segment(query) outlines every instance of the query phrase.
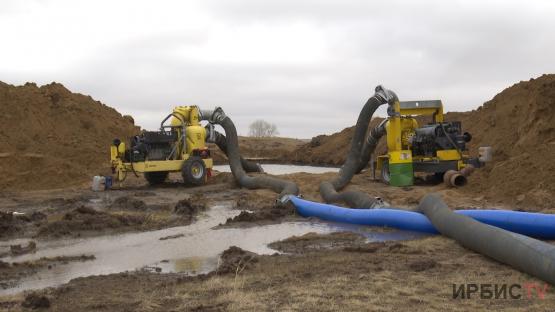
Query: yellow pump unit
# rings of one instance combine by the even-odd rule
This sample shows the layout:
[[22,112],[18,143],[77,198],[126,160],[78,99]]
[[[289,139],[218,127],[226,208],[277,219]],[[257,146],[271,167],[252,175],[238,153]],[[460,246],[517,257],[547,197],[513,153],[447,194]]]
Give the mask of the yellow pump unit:
[[[461,123],[457,121],[445,123],[443,113],[443,103],[439,100],[429,100],[427,101],[397,101],[388,107],[388,118],[385,125],[388,153],[377,157],[377,168],[381,170],[381,177],[383,181],[394,186],[409,186],[414,184],[414,172],[425,172],[434,173],[441,178],[448,172],[458,172],[466,167],[478,168],[484,164],[479,158],[471,158],[465,154],[466,144],[472,138],[470,134],[462,131]],[[415,116],[432,116],[431,120],[428,124],[420,126]]]
[[[181,172],[184,182],[193,185],[203,185],[211,174],[213,163],[209,150],[206,146],[207,129],[200,124],[200,109],[196,106],[178,106],[161,122],[160,131],[144,131],[139,135],[132,138],[128,149],[120,139],[115,139],[111,147],[111,165],[117,181],[123,181],[126,177],[128,172],[143,173],[147,181],[151,184],[158,184],[164,182],[168,176],[169,172]],[[169,125],[166,124],[169,119]]]

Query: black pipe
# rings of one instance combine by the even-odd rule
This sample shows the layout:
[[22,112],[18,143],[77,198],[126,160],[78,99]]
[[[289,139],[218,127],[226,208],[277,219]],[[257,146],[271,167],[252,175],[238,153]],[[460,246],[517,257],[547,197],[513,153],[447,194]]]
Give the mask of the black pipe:
[[371,129],[369,134],[362,148],[361,155],[360,165],[356,171],[356,174],[360,173],[367,165],[370,160],[371,156],[378,144],[381,137],[386,134],[386,130],[385,126],[388,119],[384,119],[379,125]]
[[424,197],[417,208],[428,217],[436,229],[442,234],[455,240],[462,245],[467,248],[509,265],[516,269],[555,285],[555,246],[529,237],[511,232],[476,221],[469,217],[452,212],[438,195],[432,194]]
[[231,170],[237,182],[240,186],[252,189],[264,188],[272,190],[279,194],[279,202],[284,202],[283,198],[287,195],[299,195],[299,187],[293,182],[269,176],[258,176],[252,177],[247,175],[242,165],[236,128],[231,119],[227,116],[225,114],[221,108],[217,108],[211,112],[203,112],[203,119],[207,120],[214,124],[218,124],[223,127],[225,133],[227,154]]
[[[380,86],[375,89],[376,92],[365,104],[360,113],[356,124],[354,136],[352,138],[350,151],[344,164],[341,168],[337,177],[331,181],[325,181],[320,184],[320,194],[327,203],[343,201],[353,208],[372,208],[381,200],[371,197],[365,193],[358,191],[351,191],[340,193],[337,192],[344,188],[351,180],[355,173],[359,172],[362,164],[363,141],[367,132],[368,126],[373,114],[380,105],[393,102],[398,100],[395,93]],[[373,151],[375,144],[372,145],[368,144],[366,153],[370,153],[370,147]]]
[[[259,163],[254,162],[244,159],[241,155],[240,157],[240,161],[243,168],[247,173],[256,172],[264,172],[262,167],[261,167]],[[228,154],[227,143],[226,137],[222,134],[216,131],[214,131],[214,142],[223,153],[229,158]]]

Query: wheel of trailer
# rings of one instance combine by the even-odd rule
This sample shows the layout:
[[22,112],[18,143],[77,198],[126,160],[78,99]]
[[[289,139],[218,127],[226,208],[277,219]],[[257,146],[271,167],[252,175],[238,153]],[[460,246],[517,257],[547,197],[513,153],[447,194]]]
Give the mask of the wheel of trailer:
[[155,185],[163,183],[167,178],[168,176],[168,172],[145,172],[144,175],[145,179],[147,180],[150,185]]
[[185,161],[182,168],[182,175],[183,179],[186,184],[195,185],[200,185],[204,184],[206,177],[206,168],[203,160],[199,157],[191,157]]
[[389,184],[390,182],[390,177],[389,164],[388,160],[384,160],[382,163],[381,174],[381,179],[385,184]]

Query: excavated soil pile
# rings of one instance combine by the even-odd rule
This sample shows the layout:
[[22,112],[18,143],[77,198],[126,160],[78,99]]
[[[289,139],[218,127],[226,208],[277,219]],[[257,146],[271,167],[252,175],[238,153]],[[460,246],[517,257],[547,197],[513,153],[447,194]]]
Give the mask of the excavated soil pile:
[[17,87],[0,82],[0,190],[23,190],[56,188],[74,186],[90,180],[93,174],[109,173],[109,146],[115,137],[126,138],[138,132],[139,128],[135,126],[131,117],[122,115],[115,110],[85,95],[70,92],[61,84],[53,83],[39,87],[32,83]]
[[[492,146],[494,151],[494,161],[471,176],[469,184],[461,189],[465,192],[471,192],[492,200],[529,209],[552,207],[555,196],[555,163],[552,159],[555,153],[555,75],[550,74],[516,84],[506,89],[477,109],[469,112],[455,112],[446,114],[446,120],[461,120],[463,125],[463,130],[471,133],[473,138],[469,145],[470,153],[476,155],[478,146]],[[299,149],[292,160],[300,163],[338,165],[343,164],[355,127],[351,127],[333,135],[314,137],[312,141]],[[385,152],[384,139],[377,148],[378,152]],[[380,120],[374,119],[371,126],[376,125]]]
[[473,136],[470,147],[474,153],[479,146],[492,146],[494,150],[493,162],[470,177],[471,181],[463,190],[471,192],[482,193],[488,197],[531,210],[535,207],[552,207],[555,196],[555,164],[552,159],[555,153],[555,75],[551,74],[527,81],[518,83],[506,89],[476,110],[465,113],[454,113],[446,115],[448,120],[460,119],[464,126]]
[[[295,163],[311,165],[320,165],[324,166],[328,165],[335,166],[339,166],[344,163],[348,152],[350,148],[351,140],[354,133],[355,127],[353,126],[344,129],[340,132],[329,135],[320,135],[312,138],[310,142],[300,147],[295,151],[286,156],[288,160]],[[369,127],[369,129],[373,128],[378,125],[384,119],[378,117],[371,120]],[[385,140],[380,140],[376,150],[378,152],[385,152]]]
[[[295,139],[293,138],[271,137],[238,137],[240,151],[242,156],[248,159],[260,160],[262,162],[279,162],[284,158],[289,159],[291,153],[306,143],[306,140]],[[227,158],[218,148],[215,144],[209,144],[215,164],[227,164],[228,162]]]

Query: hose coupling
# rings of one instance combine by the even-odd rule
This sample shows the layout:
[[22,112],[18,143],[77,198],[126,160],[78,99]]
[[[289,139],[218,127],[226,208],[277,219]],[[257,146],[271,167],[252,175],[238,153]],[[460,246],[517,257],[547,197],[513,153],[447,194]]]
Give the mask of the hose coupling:
[[218,124],[222,121],[227,117],[222,108],[221,107],[217,107],[213,110],[201,110],[201,120],[206,120],[213,124]]
[[390,105],[399,100],[396,94],[392,91],[388,89],[387,89],[381,85],[377,85],[375,89],[375,94],[374,96],[378,97],[384,104],[387,103]]

